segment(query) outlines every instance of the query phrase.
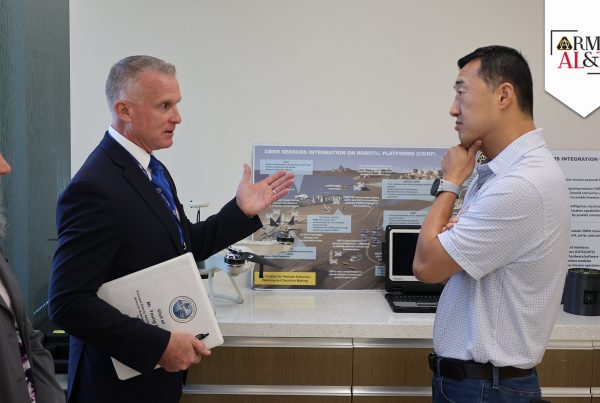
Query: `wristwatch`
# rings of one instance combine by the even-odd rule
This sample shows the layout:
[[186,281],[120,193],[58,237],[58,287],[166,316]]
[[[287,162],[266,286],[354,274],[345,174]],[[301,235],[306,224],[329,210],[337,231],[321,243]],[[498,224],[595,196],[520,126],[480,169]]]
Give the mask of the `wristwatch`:
[[450,192],[454,193],[458,197],[460,193],[461,187],[458,185],[442,178],[437,177],[434,181],[431,188],[430,192],[432,196],[436,196],[443,192]]

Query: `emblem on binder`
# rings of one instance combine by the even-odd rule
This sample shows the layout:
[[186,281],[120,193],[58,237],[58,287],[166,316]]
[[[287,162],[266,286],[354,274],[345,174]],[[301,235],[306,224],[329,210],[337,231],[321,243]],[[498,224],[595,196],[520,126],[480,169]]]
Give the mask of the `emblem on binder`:
[[184,296],[179,296],[172,301],[170,305],[170,314],[172,318],[176,321],[181,323],[189,321],[193,319],[195,315],[197,310],[196,305],[192,299],[188,297]]

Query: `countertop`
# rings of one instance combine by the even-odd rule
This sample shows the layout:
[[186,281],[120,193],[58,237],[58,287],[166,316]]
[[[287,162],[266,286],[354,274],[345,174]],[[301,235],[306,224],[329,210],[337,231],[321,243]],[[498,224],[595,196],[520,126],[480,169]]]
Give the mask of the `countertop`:
[[[249,272],[242,273],[237,276],[236,281],[245,299],[245,303],[239,304],[225,297],[235,297],[235,291],[226,274],[222,272],[216,272],[214,282],[216,315],[224,336],[257,337],[308,337],[341,338],[384,338],[431,339],[435,314],[429,313],[409,314],[392,312],[384,296],[384,290],[349,291],[345,290],[251,290]],[[582,316],[569,314],[561,311],[550,339],[552,341],[591,341],[600,342],[600,316]],[[208,281],[204,281],[208,290]]]

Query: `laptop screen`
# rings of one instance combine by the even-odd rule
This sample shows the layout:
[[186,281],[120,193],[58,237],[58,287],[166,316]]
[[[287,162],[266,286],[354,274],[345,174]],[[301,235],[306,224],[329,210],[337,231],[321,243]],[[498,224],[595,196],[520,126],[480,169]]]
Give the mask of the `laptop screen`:
[[388,260],[389,269],[388,267],[389,279],[392,281],[418,281],[414,275],[412,268],[419,232],[419,228],[394,228],[390,225],[388,236]]

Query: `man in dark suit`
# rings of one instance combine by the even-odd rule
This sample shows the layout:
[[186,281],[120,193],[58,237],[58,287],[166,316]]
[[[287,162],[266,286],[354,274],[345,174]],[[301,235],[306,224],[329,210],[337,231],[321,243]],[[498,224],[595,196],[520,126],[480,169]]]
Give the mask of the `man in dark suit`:
[[[113,118],[107,133],[76,174],[59,199],[57,208],[58,244],[54,259],[50,284],[49,305],[51,319],[71,335],[68,382],[68,402],[94,403],[117,402],[179,402],[186,368],[211,352],[191,334],[167,331],[122,314],[97,296],[96,292],[103,283],[191,251],[197,260],[204,259],[259,229],[262,225],[257,213],[287,194],[293,182],[293,175],[282,170],[255,184],[250,182],[250,167],[244,164],[244,173],[235,197],[216,214],[199,223],[190,224],[177,197],[175,185],[166,168],[154,160],[151,152],[172,146],[175,127],[182,121],[177,107],[181,97],[173,65],[149,56],[132,56],[117,62],[110,71],[106,85],[107,99]],[[128,380],[118,380],[110,358],[113,357],[142,374]],[[161,168],[168,184],[167,190],[156,184],[155,175]],[[157,363],[163,368],[154,370]]]
[[[56,381],[54,370],[54,362],[50,354],[42,345],[42,333],[33,329],[30,320],[27,318],[22,294],[18,284],[10,269],[8,261],[0,248],[0,398],[0,402],[21,403],[60,403],[65,401],[65,394]],[[0,177],[8,174],[12,169],[0,153]],[[4,238],[6,220],[2,213],[0,204],[0,239]],[[3,198],[0,192],[0,203]]]

